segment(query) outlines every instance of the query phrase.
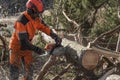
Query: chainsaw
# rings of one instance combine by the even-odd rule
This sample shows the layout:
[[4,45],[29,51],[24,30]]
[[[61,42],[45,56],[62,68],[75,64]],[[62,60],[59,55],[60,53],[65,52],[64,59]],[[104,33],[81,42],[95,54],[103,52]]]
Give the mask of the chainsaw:
[[45,54],[41,55],[41,56],[54,55],[61,55],[62,53],[60,52],[64,51],[64,49],[62,45],[52,44],[54,43],[50,43],[46,44],[44,48],[45,50]]

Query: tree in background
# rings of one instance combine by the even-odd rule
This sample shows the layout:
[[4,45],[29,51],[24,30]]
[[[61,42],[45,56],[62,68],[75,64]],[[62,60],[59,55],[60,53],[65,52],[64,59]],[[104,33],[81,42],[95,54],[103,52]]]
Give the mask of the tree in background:
[[[61,28],[61,27],[65,29],[65,34],[68,33],[76,34],[85,39],[89,40],[93,39],[102,33],[111,29],[112,28],[113,28],[119,24],[119,20],[117,16],[118,4],[119,3],[115,0],[42,0],[45,7],[43,8],[46,10],[48,10],[49,15],[45,16],[43,16],[44,21],[51,26],[55,27],[57,29]],[[27,0],[22,0],[24,1],[18,0],[1,0],[0,6],[1,5],[2,7],[1,13],[3,12],[5,15],[10,14],[14,14],[18,12],[22,12],[25,8],[25,4]],[[66,19],[64,15],[63,16],[63,12],[72,20],[76,22],[78,24],[77,26]],[[114,38],[119,34],[116,34],[115,37],[112,38],[115,40]],[[109,38],[106,39],[108,43],[108,40]]]
[[[111,29],[115,27],[119,24],[119,20],[117,16],[117,1],[115,0],[54,0],[54,3],[52,9],[48,9],[52,12],[51,16],[45,18],[44,16],[46,22],[51,23],[49,24],[55,27],[56,28],[63,27],[68,31],[65,33],[72,33],[76,34],[76,33],[81,35],[86,38],[93,38],[93,39],[102,33]],[[68,17],[76,22],[80,26],[76,27],[73,23],[71,23],[67,20],[63,14],[63,10],[65,12]],[[47,18],[49,19],[46,19]]]

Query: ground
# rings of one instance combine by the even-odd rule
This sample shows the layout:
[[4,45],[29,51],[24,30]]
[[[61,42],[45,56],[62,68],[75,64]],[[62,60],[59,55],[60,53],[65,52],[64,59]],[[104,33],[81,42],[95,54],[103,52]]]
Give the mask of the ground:
[[[46,60],[47,62],[48,57],[41,57],[37,55],[34,55],[34,64],[33,62],[34,68],[34,79],[36,76],[36,74],[37,76],[41,68],[45,62]],[[12,30],[13,28],[13,23],[17,18],[19,16],[9,16],[11,17],[1,18],[0,19],[0,23],[7,24],[9,29]],[[9,64],[5,64],[4,66],[0,66],[0,77],[1,75],[0,80],[8,80],[9,74],[8,68]],[[116,75],[112,75],[110,76],[105,80],[120,80],[120,76]],[[62,80],[66,80],[65,77],[64,79],[60,79]],[[71,79],[72,80],[72,78],[69,78],[69,80]],[[21,79],[21,76],[20,77]],[[50,77],[49,76],[49,78],[50,78]]]

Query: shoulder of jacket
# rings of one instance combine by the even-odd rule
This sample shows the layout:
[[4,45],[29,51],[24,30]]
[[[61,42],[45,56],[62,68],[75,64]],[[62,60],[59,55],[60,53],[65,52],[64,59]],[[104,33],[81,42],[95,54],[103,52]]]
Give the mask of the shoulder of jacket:
[[17,21],[23,23],[21,24],[26,25],[29,21],[25,15],[23,13],[17,20]]

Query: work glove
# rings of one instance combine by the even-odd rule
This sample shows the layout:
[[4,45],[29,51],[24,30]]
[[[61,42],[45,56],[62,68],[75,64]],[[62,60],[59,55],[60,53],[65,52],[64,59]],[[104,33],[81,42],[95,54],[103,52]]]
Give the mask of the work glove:
[[56,45],[61,45],[62,39],[59,37],[57,37],[54,39],[56,43]]
[[46,51],[38,47],[36,47],[35,52],[41,56],[42,57],[51,55],[49,53],[49,52]]
[[42,49],[38,47],[35,47],[33,51],[38,54],[41,55],[45,53],[46,52]]
[[60,46],[56,46],[54,47],[49,51],[48,51],[46,55],[53,55],[57,56],[62,55],[65,51],[64,47]]
[[59,37],[57,37],[59,36],[54,33],[52,32],[51,31],[50,36],[55,40],[56,44],[57,45],[61,45],[62,39]]

